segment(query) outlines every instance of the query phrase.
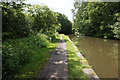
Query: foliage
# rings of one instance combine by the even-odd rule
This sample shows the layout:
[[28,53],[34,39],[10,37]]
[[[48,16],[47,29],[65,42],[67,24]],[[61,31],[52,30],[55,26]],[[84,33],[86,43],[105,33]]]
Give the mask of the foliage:
[[[94,36],[104,38],[109,38],[114,39],[112,38],[119,39],[120,39],[119,35],[118,37],[120,30],[120,24],[119,24],[120,22],[116,19],[120,16],[116,16],[116,14],[120,14],[120,8],[119,10],[120,4],[120,2],[105,2],[107,3],[99,2],[84,2],[79,6],[77,6],[77,12],[76,12],[74,17],[75,17],[74,19],[73,28],[76,34],[79,33],[83,35],[90,36]],[[73,5],[77,5],[79,4],[75,4]],[[76,9],[76,6],[75,7]]]
[[40,72],[44,67],[47,61],[50,59],[51,55],[52,54],[47,54],[49,53],[54,50],[55,50],[58,44],[59,40],[59,35],[57,36],[55,36],[54,40],[53,38],[50,44],[49,42],[49,46],[46,47],[48,48],[41,48],[37,47],[40,48],[36,50],[36,54],[32,56],[31,60],[29,64],[25,64],[24,66],[19,69],[19,73],[15,75],[17,78],[23,78],[21,79],[26,78],[30,78],[28,79],[33,78],[37,78]]
[[[58,32],[56,31],[60,30],[60,26],[61,26],[60,22],[58,20],[58,14],[55,12],[51,10],[46,6],[35,5],[27,4],[21,1],[16,2],[12,1],[13,2],[2,2],[2,18],[3,34],[2,32],[3,44],[2,49],[3,63],[2,67],[3,71],[3,79],[10,80],[12,80],[12,78],[15,78],[15,74],[19,73],[19,69],[25,65],[30,63],[30,62],[36,58],[37,59],[35,56],[41,53],[43,54],[41,50],[44,48],[47,50],[47,48],[53,49],[53,48],[55,45],[52,47],[50,47],[52,42],[53,43],[56,44],[56,40],[57,42],[56,36],[58,36]],[[71,24],[65,17],[65,22],[71,25]],[[50,36],[52,40],[50,44],[49,40]],[[44,56],[43,58],[49,58],[49,56]],[[48,59],[44,59],[46,60]],[[40,55],[39,56],[40,58]]]
[[60,25],[57,20],[57,13],[52,11],[53,10],[51,10],[46,6],[33,5],[29,7],[28,10],[29,16],[33,18],[32,24],[33,24],[32,28],[35,34],[36,33],[41,32],[51,36],[55,36],[55,34],[57,31],[58,28],[59,30]]
[[[18,3],[14,2],[3,2],[2,5],[2,25],[4,26],[3,29],[3,44],[2,49],[3,61],[4,61],[2,66],[3,68],[3,79],[11,79],[16,77],[13,75],[19,73],[19,69],[24,66],[24,65],[29,63],[36,58],[36,55],[40,54],[40,56],[42,56],[43,53],[42,52],[40,48],[44,48],[47,50],[50,46],[51,45],[49,41],[48,42],[49,37],[54,36],[52,39],[52,42],[55,38],[55,36],[57,36],[58,35],[57,30],[59,28],[59,24],[57,21],[57,13],[56,13],[52,11],[46,6],[32,5],[26,4],[22,2]],[[43,58],[45,58],[47,60],[49,56],[43,56]],[[55,46],[54,44],[53,48]],[[43,66],[42,64],[41,68]]]
[[42,34],[40,34],[35,36],[19,39],[13,39],[15,40],[11,39],[13,40],[10,39],[3,42],[2,53],[3,56],[2,59],[4,61],[2,66],[3,70],[3,78],[8,79],[14,78],[13,75],[14,74],[18,72],[20,67],[21,67],[25,64],[29,63],[32,59],[34,59],[33,55],[34,56],[40,53],[41,53],[39,49],[42,48],[47,48],[49,45],[50,44],[48,40],[47,41],[47,36]]
[[27,21],[24,11],[24,7],[27,5],[25,3],[21,3],[9,2],[2,2],[2,26],[5,26],[2,28],[3,30],[2,29],[3,33],[3,37],[2,35],[3,39],[3,40],[7,38],[16,38],[27,37],[30,33],[30,29],[31,29],[29,25],[28,27],[28,19]]
[[61,30],[58,30],[59,33],[70,34],[72,33],[72,24],[64,14],[58,13],[58,17],[57,15],[58,19],[58,21],[61,25]]
[[3,2],[2,5],[2,22],[3,20],[2,25],[4,26],[3,29],[3,40],[10,38],[21,38],[26,37],[31,35],[35,35],[40,32],[41,32],[48,35],[52,36],[56,36],[55,35],[60,26],[59,22],[57,20],[57,13],[51,10],[46,6],[33,5],[22,3],[24,2],[19,3],[13,2]]

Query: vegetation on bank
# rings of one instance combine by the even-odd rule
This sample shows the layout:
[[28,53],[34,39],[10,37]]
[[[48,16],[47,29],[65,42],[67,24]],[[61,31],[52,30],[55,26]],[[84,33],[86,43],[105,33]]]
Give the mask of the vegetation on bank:
[[74,6],[76,8],[72,9],[72,11],[74,16],[73,19],[74,20],[73,23],[72,29],[73,29],[75,34],[80,35],[91,36],[103,38],[116,39],[120,39],[120,11],[120,2],[85,2],[75,1]]
[[15,78],[33,78],[37,76],[37,75],[44,66],[45,64],[49,59],[51,55],[48,53],[53,50],[57,47],[57,43],[59,42],[59,36],[55,36],[57,37],[53,39],[51,43],[48,39],[48,36],[41,34],[37,34],[39,35],[24,38],[20,39],[9,39],[3,42],[3,50],[2,48],[3,54],[3,59],[2,57],[3,63],[2,67],[3,69],[3,75],[2,75],[4,80],[7,80]]
[[50,53],[55,50],[58,45],[59,39],[59,35],[57,35],[50,43],[49,41],[49,45],[45,48],[39,48],[37,52],[39,51],[38,55],[37,53],[33,56],[34,58],[30,63],[25,65],[21,68],[19,70],[19,74],[15,75],[19,78],[37,78],[40,72],[44,67],[46,63],[49,59],[51,56],[51,54]]
[[83,68],[86,66],[84,65],[80,62],[80,59],[77,55],[75,50],[73,46],[69,40],[69,37],[62,34],[63,37],[66,43],[67,50],[67,54],[68,58],[67,56],[68,60],[68,73],[70,80],[74,80],[74,78],[77,80],[77,78],[80,79],[88,80],[87,76],[83,73]]
[[[2,78],[5,80],[11,80],[18,77],[19,78],[32,78],[36,77],[39,72],[43,67],[44,65],[49,59],[51,55],[49,54],[48,53],[56,48],[59,38],[58,39],[59,36],[58,31],[62,29],[61,27],[61,23],[58,20],[58,13],[51,10],[46,6],[35,5],[27,4],[20,0],[21,1],[18,0],[17,2],[11,1],[13,2],[3,2],[1,3],[2,9],[2,26],[4,26],[2,29],[3,32],[2,35],[3,44],[2,49],[2,62],[3,60],[2,67]],[[66,21],[67,19],[65,16],[60,19],[62,19],[65,17]],[[63,24],[67,24],[67,20],[66,22]]]

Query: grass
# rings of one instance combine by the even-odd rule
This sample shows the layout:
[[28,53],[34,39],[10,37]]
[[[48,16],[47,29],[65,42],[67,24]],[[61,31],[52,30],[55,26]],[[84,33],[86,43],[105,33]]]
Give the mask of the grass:
[[80,58],[76,55],[76,52],[73,46],[69,40],[69,37],[65,35],[62,34],[63,37],[66,43],[67,50],[68,62],[68,72],[70,80],[88,80],[88,78],[83,72],[83,68],[86,66],[84,65],[80,62]]
[[37,78],[37,77],[40,72],[44,67],[46,63],[50,58],[51,56],[50,52],[56,49],[57,46],[59,41],[59,36],[54,37],[51,42],[47,39],[50,38],[46,35],[42,34],[39,34],[35,36],[32,36],[20,39],[10,39],[3,42],[3,47],[2,45],[3,54],[2,52],[3,57],[4,58],[2,58],[4,62],[3,63],[2,67],[3,73],[3,79],[6,80],[14,80],[14,78],[20,78],[18,79],[29,78]]
[[50,52],[55,50],[58,44],[59,40],[59,36],[54,39],[52,41],[49,46],[46,47],[48,48],[41,48],[38,50],[39,54],[37,54],[33,57],[36,57],[32,60],[31,61],[29,64],[27,64],[20,69],[19,71],[20,73],[16,75],[18,78],[30,78],[28,79],[33,78],[37,78],[40,72],[44,67],[47,61],[50,59],[51,55],[50,53],[49,55]]
[[30,63],[23,66],[19,71],[20,73],[16,76],[19,78],[35,78],[40,71],[44,66],[45,64],[49,59],[51,55],[47,53],[52,49],[46,48],[40,48],[42,49],[38,49],[40,50],[39,54],[36,54],[34,59],[33,60],[32,59]]

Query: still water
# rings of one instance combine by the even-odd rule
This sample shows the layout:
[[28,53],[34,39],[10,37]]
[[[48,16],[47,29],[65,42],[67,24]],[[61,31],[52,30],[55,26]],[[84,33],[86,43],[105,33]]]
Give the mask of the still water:
[[78,42],[77,44],[79,49],[80,49],[84,56],[88,61],[88,62],[92,67],[97,74],[100,78],[118,78],[118,40],[104,39],[100,38],[88,37],[82,36],[78,38],[76,36],[70,35],[69,36],[72,41],[76,41]]

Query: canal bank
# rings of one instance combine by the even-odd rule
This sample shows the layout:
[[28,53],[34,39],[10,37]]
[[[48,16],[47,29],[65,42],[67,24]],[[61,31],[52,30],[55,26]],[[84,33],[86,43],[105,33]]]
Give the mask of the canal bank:
[[[68,66],[69,76],[70,74],[69,78],[70,78],[74,77],[71,75],[75,75],[73,74],[75,70],[76,72],[80,73],[78,72],[84,72],[79,75],[84,74],[85,74],[89,80],[99,80],[99,78],[95,72],[88,63],[87,61],[82,55],[77,48],[73,43],[68,36],[62,35],[64,38],[65,39],[68,52],[67,54],[68,56]],[[74,59],[75,57],[76,62],[80,64],[82,65],[78,65],[74,64],[74,61],[72,64],[71,58]],[[77,71],[77,69],[72,71],[70,70],[74,69],[70,64],[77,66],[75,67],[79,69]],[[82,76],[80,77],[77,73],[74,78],[80,78],[78,77],[82,78]],[[71,56],[75,55],[77,56],[71,57],[68,55],[73,55]],[[72,53],[68,51],[71,49],[73,52]],[[84,77],[85,79],[85,76]]]

